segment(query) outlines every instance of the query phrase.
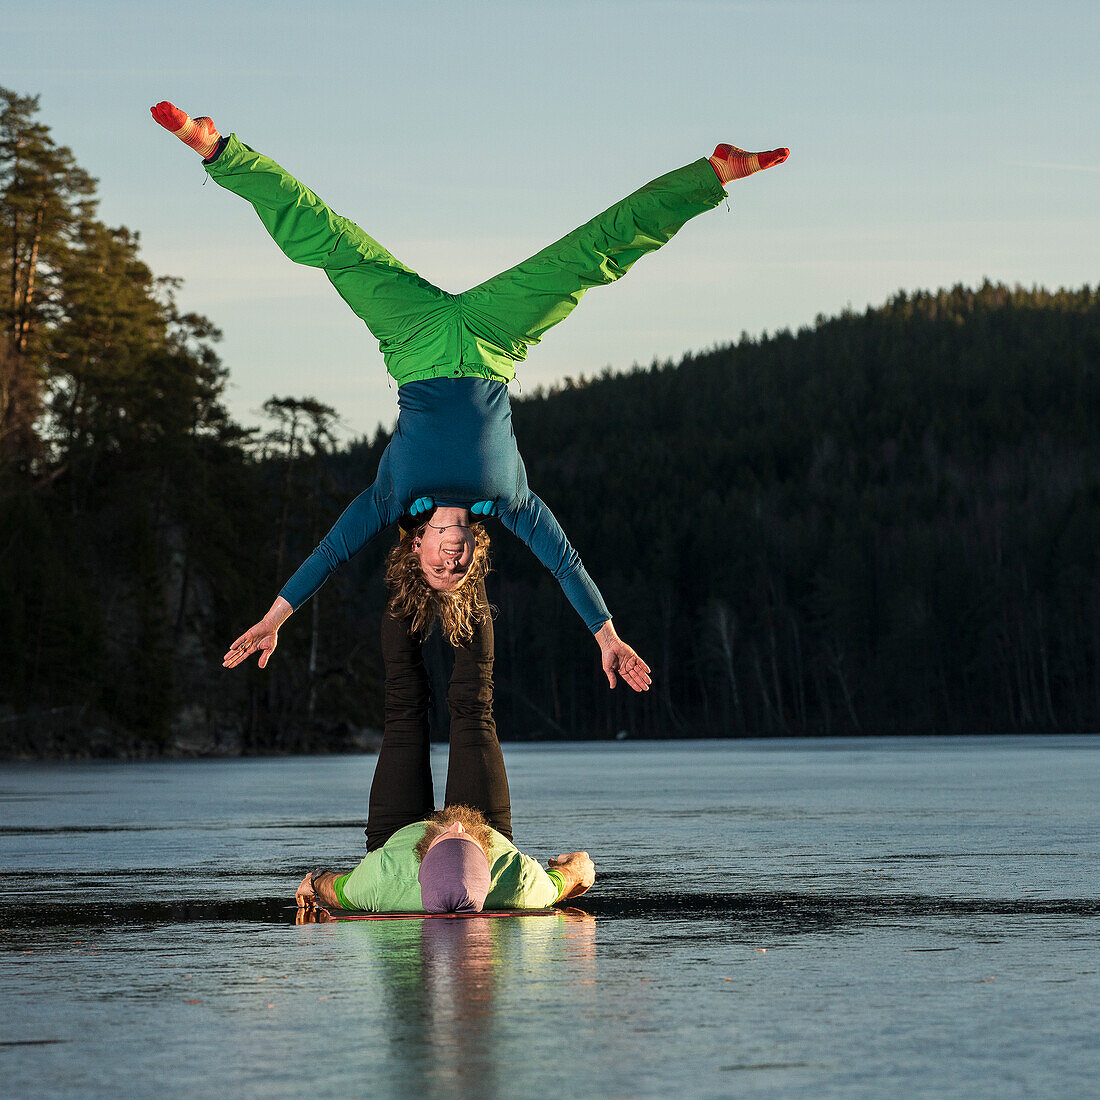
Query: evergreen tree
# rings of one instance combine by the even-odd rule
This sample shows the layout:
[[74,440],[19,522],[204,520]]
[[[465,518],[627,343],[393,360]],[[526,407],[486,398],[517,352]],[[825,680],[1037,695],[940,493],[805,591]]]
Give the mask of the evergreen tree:
[[3,335],[0,351],[0,477],[33,475],[41,453],[35,425],[41,413],[48,374],[45,343],[49,326],[58,319],[64,276],[73,241],[90,212],[94,182],[76,165],[71,151],[52,142],[48,128],[36,120],[38,97],[24,97],[0,87],[0,319]]
[[[211,468],[243,467],[245,434],[230,421],[220,401],[226,375],[212,348],[218,331],[202,317],[177,312],[171,280],[156,280],[140,258],[136,234],[97,222],[94,181],[78,168],[70,151],[53,143],[47,128],[36,120],[37,100],[0,90],[0,213],[3,338],[0,345],[0,491],[5,535],[0,582],[0,615],[26,628],[0,640],[0,698],[17,709],[75,706],[92,719],[116,723],[148,741],[164,740],[179,702],[181,682],[196,680],[195,668],[211,658],[193,637],[223,610],[214,590],[203,593],[202,622],[192,623],[187,607],[198,591],[196,566],[217,565],[220,538],[238,538],[224,518],[239,478],[196,497]],[[235,520],[247,519],[248,509],[234,508]]]

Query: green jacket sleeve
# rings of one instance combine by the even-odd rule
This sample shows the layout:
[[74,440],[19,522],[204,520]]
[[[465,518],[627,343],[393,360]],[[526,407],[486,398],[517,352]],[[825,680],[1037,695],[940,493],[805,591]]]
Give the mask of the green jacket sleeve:
[[510,846],[512,851],[499,854],[494,850],[492,869],[492,883],[485,904],[485,909],[541,909],[553,906],[561,893],[561,882],[557,883],[537,861]]

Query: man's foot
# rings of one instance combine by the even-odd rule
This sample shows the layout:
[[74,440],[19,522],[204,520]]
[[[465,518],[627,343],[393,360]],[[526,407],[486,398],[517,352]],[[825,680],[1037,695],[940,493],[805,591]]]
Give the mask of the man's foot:
[[150,109],[154,120],[200,154],[205,159],[209,158],[217,149],[220,139],[220,135],[210,118],[204,116],[194,119],[168,101],[162,101]]
[[751,153],[729,144],[719,144],[708,161],[716,172],[721,183],[725,184],[763,170],[786,160],[789,155],[789,149],[783,148],[763,152]]

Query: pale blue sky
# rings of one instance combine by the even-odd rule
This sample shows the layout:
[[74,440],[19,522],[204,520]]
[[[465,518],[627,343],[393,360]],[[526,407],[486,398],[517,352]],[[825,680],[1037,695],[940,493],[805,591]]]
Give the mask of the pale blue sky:
[[791,147],[789,163],[730,188],[731,204],[696,220],[617,285],[592,291],[566,323],[549,333],[519,370],[524,387],[706,348],[751,333],[812,324],[815,315],[879,303],[896,291],[992,279],[1056,287],[1098,282],[1100,268],[1100,5],[1093,0],[913,0],[664,0],[312,3],[1,0],[0,83],[22,94],[41,94],[41,118],[100,182],[102,219],[140,231],[145,259],[156,273],[183,277],[182,305],[209,315],[226,333],[220,351],[231,370],[230,408],[249,424],[268,395],[313,395],[337,407],[352,434],[393,422],[396,401],[374,341],[319,274],[283,261],[247,205],[205,180],[197,158],[150,121],[148,105],[167,98],[273,156],[425,277],[449,290],[464,289],[520,260],[655,175],[710,152],[718,140],[753,148]]

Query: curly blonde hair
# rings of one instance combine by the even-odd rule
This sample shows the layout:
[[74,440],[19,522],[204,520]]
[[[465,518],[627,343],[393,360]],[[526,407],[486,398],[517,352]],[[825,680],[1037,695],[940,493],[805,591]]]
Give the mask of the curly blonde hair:
[[422,638],[428,635],[434,622],[438,617],[443,635],[451,645],[457,647],[470,641],[477,626],[489,620],[491,613],[489,605],[480,598],[481,583],[490,570],[489,552],[490,538],[482,523],[473,523],[470,528],[475,540],[473,559],[465,576],[457,587],[448,591],[440,591],[431,587],[423,571],[420,559],[413,547],[416,538],[427,527],[425,522],[416,527],[401,527],[399,541],[389,550],[385,579],[390,593],[388,605],[396,617],[408,620],[412,634]]
[[422,861],[433,840],[449,826],[456,822],[461,822],[465,831],[476,841],[491,862],[492,831],[482,811],[464,804],[451,804],[440,810],[435,811],[425,819],[429,827],[413,849],[418,862]]

